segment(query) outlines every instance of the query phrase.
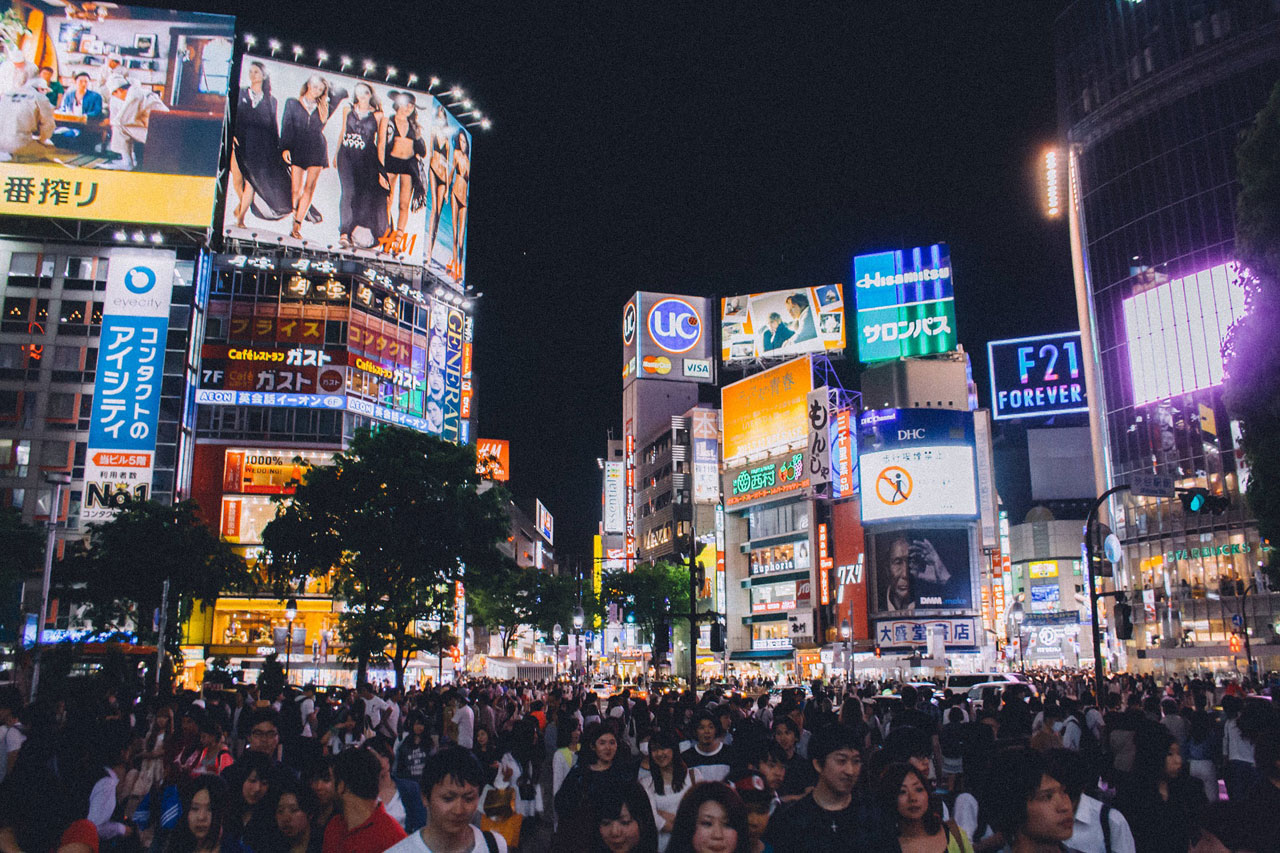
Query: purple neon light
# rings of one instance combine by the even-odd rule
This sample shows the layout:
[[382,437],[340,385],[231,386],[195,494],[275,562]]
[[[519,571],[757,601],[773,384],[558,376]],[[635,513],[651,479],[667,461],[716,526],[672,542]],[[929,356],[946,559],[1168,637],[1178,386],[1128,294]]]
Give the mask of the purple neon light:
[[1123,300],[1123,307],[1135,406],[1219,385],[1223,380],[1222,346],[1231,325],[1245,313],[1245,294],[1239,280],[1237,263],[1219,265],[1181,278],[1173,279]]

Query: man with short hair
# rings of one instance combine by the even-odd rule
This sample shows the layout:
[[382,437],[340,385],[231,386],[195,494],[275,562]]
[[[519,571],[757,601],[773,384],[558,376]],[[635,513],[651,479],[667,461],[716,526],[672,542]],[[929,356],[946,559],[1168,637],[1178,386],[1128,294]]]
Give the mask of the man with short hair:
[[476,853],[508,853],[505,838],[496,833],[482,830],[473,824],[479,805],[480,793],[486,783],[484,770],[472,752],[460,746],[446,748],[429,757],[421,777],[422,796],[428,812],[428,820],[423,828],[409,835],[389,849],[386,853],[444,853],[448,851],[472,851]]
[[[269,706],[252,710],[250,715],[247,731],[247,743],[246,752],[257,752],[268,756],[273,772],[297,781],[297,771],[281,762],[279,714]],[[221,774],[235,790],[249,773],[240,760],[225,769]]]
[[812,789],[816,783],[817,777],[812,765],[799,750],[801,734],[800,727],[791,716],[778,716],[773,727],[773,739],[785,755],[786,774],[784,782],[777,790],[782,802],[789,803],[798,800]]
[[694,743],[680,754],[684,763],[690,769],[697,768],[701,780],[722,782],[728,777],[730,766],[729,751],[721,741],[723,733],[718,718],[705,709],[694,717]]
[[338,754],[334,760],[333,774],[339,810],[329,821],[324,830],[322,848],[322,853],[382,853],[405,838],[405,832],[398,822],[387,813],[379,799],[380,762],[375,754],[366,749],[350,749]]
[[1014,851],[1066,851],[1064,843],[1072,838],[1075,827],[1075,811],[1066,786],[1054,773],[1043,755],[1027,748],[1017,747],[1007,749],[997,754],[992,770],[992,779],[999,782],[990,787],[984,802],[992,828],[1003,835],[1007,843],[1006,849]]
[[1135,842],[1127,820],[1120,811],[1103,802],[1097,795],[1097,774],[1090,772],[1085,757],[1068,747],[1045,752],[1046,774],[1062,782],[1075,809],[1073,833],[1066,843],[1067,849],[1095,853],[1135,853]]
[[828,726],[814,734],[810,744],[811,763],[818,779],[812,791],[774,814],[770,820],[766,837],[776,853],[825,853],[832,850],[852,850],[875,849],[879,835],[874,803],[853,793],[863,767],[862,753],[853,732],[843,726]]
[[475,714],[465,699],[460,693],[454,693],[445,708],[453,707],[449,719],[451,726],[450,730],[457,745],[467,749],[473,748],[474,742]]

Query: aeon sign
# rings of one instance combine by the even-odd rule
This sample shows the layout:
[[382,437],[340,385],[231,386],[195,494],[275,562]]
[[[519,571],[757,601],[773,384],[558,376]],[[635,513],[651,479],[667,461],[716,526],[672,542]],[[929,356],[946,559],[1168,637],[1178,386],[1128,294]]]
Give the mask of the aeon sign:
[[649,334],[655,344],[668,352],[675,354],[687,352],[697,346],[703,335],[702,322],[696,310],[688,301],[675,297],[668,297],[659,301],[652,306],[648,314],[647,324]]

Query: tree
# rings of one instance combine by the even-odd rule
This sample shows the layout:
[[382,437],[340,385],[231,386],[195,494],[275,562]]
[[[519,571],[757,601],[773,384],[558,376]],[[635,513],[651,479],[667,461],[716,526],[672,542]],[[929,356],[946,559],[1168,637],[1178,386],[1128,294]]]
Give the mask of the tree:
[[0,509],[0,552],[6,556],[0,563],[0,590],[4,590],[4,604],[0,611],[0,636],[7,636],[20,631],[17,607],[20,586],[26,576],[34,572],[41,566],[45,547],[45,537],[39,529],[22,521],[20,511],[12,508]]
[[[1276,84],[1265,107],[1261,110],[1237,149],[1237,169],[1240,186],[1236,215],[1236,258],[1240,262],[1248,312],[1232,329],[1223,353],[1226,359],[1225,401],[1233,417],[1240,421],[1244,459],[1250,473],[1246,496],[1262,537],[1280,544],[1280,336],[1275,335],[1280,326],[1280,83]],[[1268,572],[1273,583],[1280,583],[1280,572],[1273,556]]]
[[88,603],[88,616],[95,622],[100,636],[125,631],[132,624],[139,638],[156,639],[152,616],[160,611],[166,580],[169,584],[166,644],[175,654],[180,641],[178,627],[196,601],[214,603],[223,592],[255,590],[257,582],[243,559],[201,521],[194,500],[168,505],[150,501],[129,503],[110,520],[90,527],[87,544],[72,542],[59,566],[59,583],[63,596]]
[[502,560],[496,544],[507,536],[507,522],[501,489],[479,493],[474,447],[457,445],[420,433],[391,426],[357,431],[347,451],[334,457],[334,465],[309,467],[293,495],[280,498],[276,517],[263,530],[263,566],[271,586],[282,597],[304,577],[332,574],[334,595],[347,603],[338,627],[357,662],[357,680],[365,681],[370,662],[385,657],[394,665],[398,685],[403,685],[405,667],[414,652],[430,647],[439,652],[441,636],[425,636],[418,624],[430,621],[445,629],[452,615],[455,583],[461,579],[468,587],[485,588]]
[[508,560],[489,587],[468,592],[471,610],[477,621],[497,629],[504,657],[508,655],[521,628],[531,628],[550,634],[553,625],[560,623],[567,633],[577,604],[577,588],[574,579],[549,574],[537,569],[519,567]]
[[[689,610],[690,576],[686,565],[664,561],[653,563],[638,564],[629,574],[624,568],[605,572],[602,582],[602,600],[619,606],[625,614],[633,614],[635,621],[651,641],[675,619],[687,618]],[[658,655],[654,654],[653,663],[656,668]]]

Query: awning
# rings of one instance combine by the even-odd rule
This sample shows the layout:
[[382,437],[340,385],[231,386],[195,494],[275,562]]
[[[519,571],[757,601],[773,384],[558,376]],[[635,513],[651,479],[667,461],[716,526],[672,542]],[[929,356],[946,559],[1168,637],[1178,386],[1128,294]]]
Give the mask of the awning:
[[757,650],[739,651],[731,652],[730,660],[776,660],[791,659],[794,653],[794,649],[768,649],[764,650]]

